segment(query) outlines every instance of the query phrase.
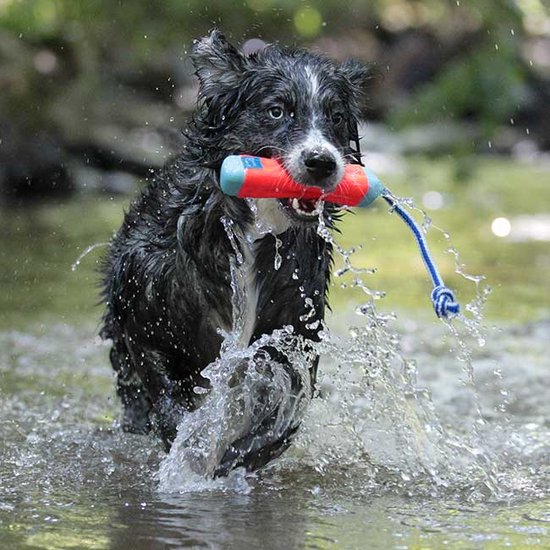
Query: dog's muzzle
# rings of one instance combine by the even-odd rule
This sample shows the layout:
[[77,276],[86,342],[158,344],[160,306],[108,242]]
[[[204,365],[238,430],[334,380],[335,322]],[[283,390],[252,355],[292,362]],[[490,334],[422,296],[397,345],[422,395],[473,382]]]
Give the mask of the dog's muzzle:
[[314,150],[302,152],[302,159],[303,164],[306,168],[307,173],[312,179],[321,183],[325,181],[333,175],[336,170],[337,166],[336,160],[332,154],[325,151]]

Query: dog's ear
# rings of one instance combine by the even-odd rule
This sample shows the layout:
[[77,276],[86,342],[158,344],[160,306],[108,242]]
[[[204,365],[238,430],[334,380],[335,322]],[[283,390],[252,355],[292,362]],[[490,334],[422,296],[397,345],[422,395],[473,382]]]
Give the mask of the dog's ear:
[[363,90],[372,76],[370,68],[362,63],[354,59],[350,59],[340,64],[340,72],[359,90]]
[[230,44],[219,30],[214,29],[209,35],[195,42],[191,57],[200,85],[200,93],[203,98],[207,98],[215,93],[219,95],[220,89],[234,88],[239,84],[241,76],[246,64],[246,59],[235,47]]
[[372,75],[369,67],[358,61],[353,59],[349,59],[341,64],[339,68],[340,72],[346,79],[351,84],[354,97],[350,105],[353,115],[348,122],[349,137],[350,141],[349,146],[349,155],[352,160],[351,162],[362,165],[362,158],[358,128],[358,120],[362,116],[358,105],[364,99],[366,91],[366,85],[372,77]]

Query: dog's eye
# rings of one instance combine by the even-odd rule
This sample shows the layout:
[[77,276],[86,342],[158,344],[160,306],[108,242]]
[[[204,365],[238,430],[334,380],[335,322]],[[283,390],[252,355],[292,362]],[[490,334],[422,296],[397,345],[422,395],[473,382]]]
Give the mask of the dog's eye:
[[344,114],[340,112],[336,112],[332,114],[332,120],[333,124],[338,125],[340,125],[344,120]]
[[273,107],[268,110],[269,116],[273,119],[278,120],[282,118],[284,114],[284,112],[283,108],[279,107]]

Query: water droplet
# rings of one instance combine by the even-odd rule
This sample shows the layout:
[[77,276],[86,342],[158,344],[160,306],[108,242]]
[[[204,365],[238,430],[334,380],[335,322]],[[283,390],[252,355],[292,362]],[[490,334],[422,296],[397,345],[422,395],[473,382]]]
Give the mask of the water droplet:
[[275,249],[274,264],[274,268],[277,272],[279,270],[282,264],[282,257],[280,253],[280,249],[282,245],[283,244],[281,239],[276,236],[275,239]]
[[96,243],[87,247],[78,257],[75,261],[71,266],[71,271],[75,272],[80,265],[83,258],[97,248],[105,246],[108,246],[112,243],[108,242],[102,242],[100,243]]

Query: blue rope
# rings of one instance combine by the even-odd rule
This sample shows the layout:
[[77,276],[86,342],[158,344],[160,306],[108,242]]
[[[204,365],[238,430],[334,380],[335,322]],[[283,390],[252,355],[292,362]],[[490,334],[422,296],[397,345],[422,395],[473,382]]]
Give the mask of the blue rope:
[[437,316],[446,318],[451,314],[456,314],[460,311],[460,306],[455,300],[454,294],[444,283],[431,257],[426,241],[422,232],[414,220],[405,209],[400,206],[393,196],[386,192],[381,195],[392,208],[405,222],[411,230],[418,244],[423,259],[433,283],[434,288],[431,294],[431,298]]

